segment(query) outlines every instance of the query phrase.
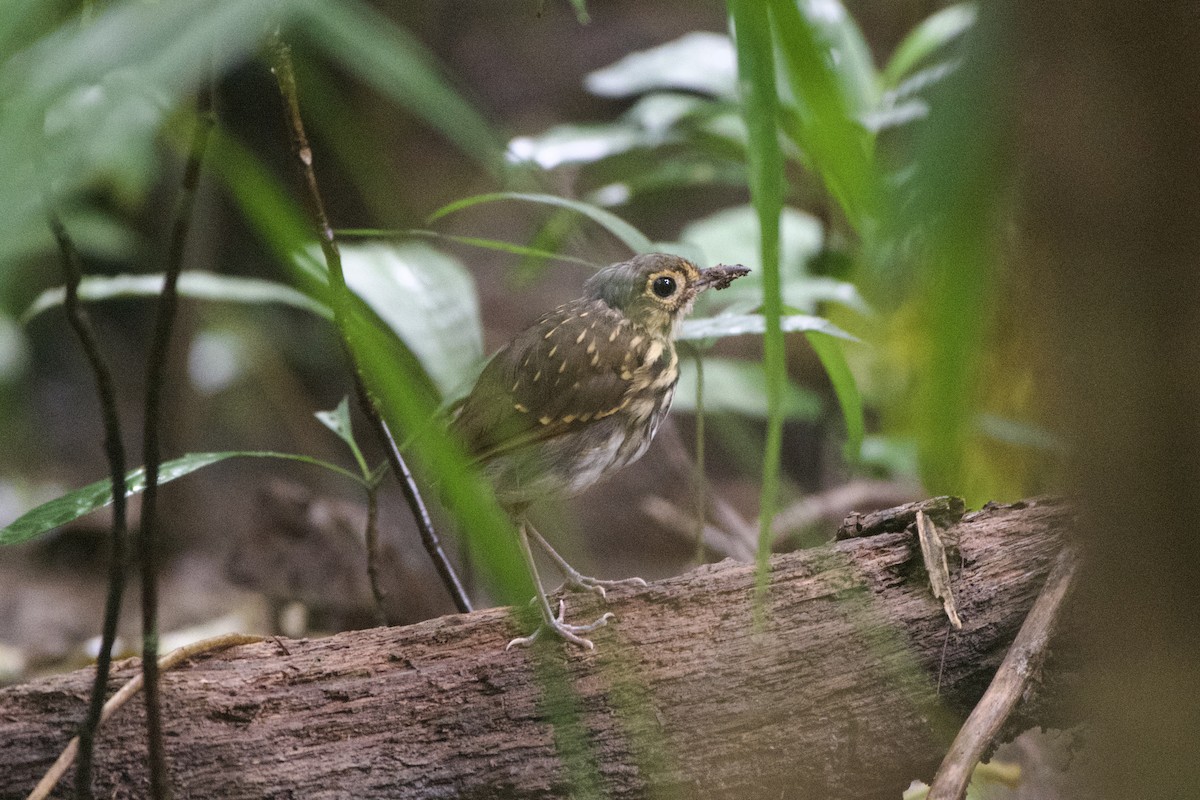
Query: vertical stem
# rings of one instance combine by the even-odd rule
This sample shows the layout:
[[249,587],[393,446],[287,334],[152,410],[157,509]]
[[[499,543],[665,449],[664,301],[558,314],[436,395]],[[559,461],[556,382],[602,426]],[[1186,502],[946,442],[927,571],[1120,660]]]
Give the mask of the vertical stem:
[[463,613],[471,611],[471,604],[439,541],[413,476],[367,389],[355,356],[354,335],[350,321],[350,294],[346,285],[339,251],[325,209],[313,167],[313,156],[300,111],[297,86],[289,47],[276,32],[269,45],[272,69],[284,100],[293,149],[306,184],[308,200],[329,275],[329,301],[355,377],[356,391],[361,408],[384,445],[389,463],[400,484],[418,527],[422,542],[458,610]]
[[380,626],[387,626],[389,621],[385,608],[385,602],[386,596],[381,583],[378,567],[379,563],[378,520],[378,485],[373,481],[367,490],[368,514],[365,533],[368,579],[374,602],[376,619]]
[[705,550],[704,539],[707,505],[707,485],[705,469],[706,455],[705,437],[704,380],[703,360],[701,350],[697,347],[693,349],[696,367],[696,429],[694,488],[696,501],[695,510],[696,523],[695,538],[695,557],[698,563],[704,563]]
[[142,590],[143,648],[142,665],[144,680],[151,796],[157,799],[171,796],[163,741],[158,659],[157,582],[159,563],[157,520],[158,477],[161,458],[159,428],[166,368],[177,303],[177,284],[182,265],[196,196],[201,164],[213,120],[211,87],[205,86],[199,91],[195,128],[187,159],[179,203],[170,238],[163,289],[158,305],[148,364],[143,441],[146,482],[138,541]]
[[78,253],[60,218],[52,210],[49,215],[49,223],[60,250],[65,284],[64,306],[68,320],[78,339],[94,376],[104,429],[104,447],[109,467],[113,499],[113,513],[109,549],[108,589],[105,603],[101,641],[87,715],[80,725],[78,763],[75,774],[75,796],[80,800],[89,800],[93,795],[91,781],[95,733],[100,723],[111,665],[111,658],[125,585],[125,572],[127,525],[125,485],[125,456],[112,374],[102,356],[87,312],[79,301],[78,290],[83,275]]
[[772,37],[767,5],[757,0],[727,0],[735,27],[739,83],[743,87],[742,108],[749,133],[750,191],[760,224],[763,277],[763,311],[766,329],[763,342],[767,403],[767,428],[763,462],[759,536],[757,558],[757,587],[760,594],[766,590],[772,533],[771,522],[775,516],[778,497],[783,424],[782,399],[786,381],[786,344],[781,325],[782,309],[781,281],[779,269],[779,223],[784,191],[784,166],[777,135],[777,99]]

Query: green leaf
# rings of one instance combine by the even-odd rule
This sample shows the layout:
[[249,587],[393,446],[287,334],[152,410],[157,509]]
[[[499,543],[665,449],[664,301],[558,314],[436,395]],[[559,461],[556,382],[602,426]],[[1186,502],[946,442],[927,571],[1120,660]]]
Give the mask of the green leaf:
[[[679,340],[696,340],[715,339],[743,335],[764,335],[767,327],[766,318],[760,314],[723,314],[714,317],[689,319],[682,323],[676,337]],[[782,332],[813,332],[854,342],[860,340],[823,318],[809,315],[788,315],[779,319]]]
[[[178,286],[179,294],[190,299],[232,302],[246,304],[281,304],[307,311],[327,319],[332,319],[332,314],[326,306],[289,286],[266,280],[230,276],[204,272],[192,271],[180,273]],[[85,277],[80,284],[79,295],[82,300],[92,302],[124,298],[155,298],[161,294],[164,278],[161,274],[147,275],[120,275],[108,277],[99,276]],[[63,303],[65,290],[60,287],[42,292],[20,317],[23,324],[39,314]]]
[[[768,562],[772,537],[771,522],[777,512],[783,429],[782,402],[787,380],[786,343],[781,324],[783,309],[780,264],[780,222],[784,193],[784,166],[777,133],[779,105],[775,80],[774,49],[767,6],[758,0],[729,0],[728,4],[735,29],[739,85],[744,117],[749,137],[750,191],[762,234],[759,239],[762,269],[764,332],[763,345],[767,408],[766,440],[762,460],[762,482],[759,513],[760,524],[756,563],[756,596],[762,601],[768,584]],[[757,601],[755,614],[759,622],[765,605]]]
[[585,79],[585,87],[594,94],[607,97],[626,97],[661,89],[679,89],[726,98],[735,96],[737,74],[733,47],[727,35],[698,31],[689,33],[671,42],[626,56],[614,64],[592,72]]
[[[160,132],[198,85],[235,64],[243,63],[257,48],[268,25],[289,19],[293,4],[287,0],[196,0],[183,3],[106,2],[86,25],[69,16],[57,29],[38,38],[21,40],[19,58],[6,51],[0,63],[0,153],[0,209],[0,294],[7,294],[3,282],[20,273],[3,267],[20,255],[13,248],[45,228],[44,207],[48,190],[57,199],[67,202],[100,185],[126,204],[139,204],[155,178],[163,159],[155,150]],[[5,28],[19,28],[29,20],[11,26],[25,11],[20,3],[4,11]]]
[[[762,418],[767,415],[766,381],[761,363],[748,361],[705,356],[703,370],[704,377],[703,396],[705,413],[728,412]],[[786,419],[817,419],[822,409],[821,399],[814,393],[801,388],[788,381],[781,404],[781,412]],[[695,413],[696,408],[696,385],[697,373],[693,359],[683,359],[680,365],[680,376],[673,403],[673,410]]]
[[599,224],[620,240],[635,253],[644,253],[653,252],[653,244],[647,237],[631,225],[610,212],[591,204],[552,195],[503,192],[478,195],[461,199],[449,204],[434,212],[428,219],[429,223],[448,215],[479,204],[507,200],[516,200],[569,209],[585,216]]
[[885,87],[893,88],[918,65],[964,33],[975,23],[978,11],[974,3],[960,3],[942,9],[932,14],[908,33],[897,47],[882,74],[882,80]]
[[853,463],[857,462],[865,433],[865,425],[863,403],[857,384],[851,372],[840,342],[825,331],[810,330],[804,334],[820,360],[831,382],[845,421],[847,436],[845,450],[846,458]]
[[344,396],[335,409],[327,411],[317,411],[314,415],[318,420],[347,444],[359,467],[364,480],[373,481],[374,477],[367,465],[359,447],[354,437],[351,423],[348,398]]
[[381,93],[412,112],[440,132],[497,176],[503,172],[502,142],[479,112],[461,97],[440,73],[433,56],[415,37],[363,3],[332,0],[309,0],[302,5],[307,33],[313,41],[336,57],[345,68],[352,70]]
[[679,128],[684,120],[710,112],[716,107],[712,101],[694,96],[675,93],[660,92],[642,97],[615,122],[592,124],[566,124],[555,126],[540,135],[517,137],[509,142],[508,157],[519,161],[532,162],[546,170],[573,164],[589,164],[637,149],[656,148],[679,140],[682,132]]
[[[0,531],[0,545],[14,544],[26,541],[112,503],[111,480],[102,480],[68,493],[29,511]],[[162,485],[207,466],[232,458],[246,457],[279,459],[297,461],[322,467],[361,483],[360,477],[340,467],[308,456],[264,451],[227,451],[188,454],[160,465],[158,484]],[[146,486],[144,468],[139,468],[126,474],[126,494],[130,496],[143,492]]]
[[483,356],[483,338],[478,300],[472,276],[457,259],[421,243],[360,242],[341,246],[342,263],[347,284],[411,350],[443,396],[458,388]]
[[[854,228],[861,232],[874,214],[877,202],[873,159],[874,139],[859,118],[874,106],[873,98],[866,106],[857,86],[857,80],[843,78],[841,62],[835,58],[835,42],[830,35],[830,18],[840,25],[854,24],[838,0],[822,0],[820,4],[793,0],[770,0],[771,15],[778,38],[780,51],[795,103],[792,108],[794,124],[787,126],[788,133],[805,154],[827,189],[843,209]],[[826,13],[836,7],[837,13]]]

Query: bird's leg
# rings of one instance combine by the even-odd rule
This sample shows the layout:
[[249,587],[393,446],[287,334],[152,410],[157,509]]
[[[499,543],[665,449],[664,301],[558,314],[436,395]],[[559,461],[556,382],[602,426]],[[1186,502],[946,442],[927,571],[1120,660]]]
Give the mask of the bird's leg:
[[639,577],[617,580],[604,580],[583,575],[574,568],[528,523],[523,523],[527,527],[528,533],[541,548],[549,555],[566,579],[566,583],[573,588],[580,591],[590,591],[598,594],[602,597],[606,597],[606,589],[624,586],[638,586],[643,587],[647,585],[646,581]]
[[528,540],[528,532],[533,530],[524,519],[518,523],[518,539],[521,550],[534,581],[537,592],[535,600],[538,604],[543,618],[543,624],[529,636],[515,638],[506,645],[506,650],[516,645],[528,645],[535,641],[544,629],[548,628],[565,640],[589,649],[594,649],[594,643],[578,634],[591,632],[604,625],[614,616],[610,611],[588,625],[573,625],[563,622],[565,603],[560,599],[557,615],[552,612],[544,590]]

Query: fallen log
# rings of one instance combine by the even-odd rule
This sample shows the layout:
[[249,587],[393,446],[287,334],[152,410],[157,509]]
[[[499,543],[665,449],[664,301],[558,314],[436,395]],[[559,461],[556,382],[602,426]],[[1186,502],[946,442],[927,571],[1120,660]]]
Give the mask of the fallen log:
[[[1071,511],[1059,501],[1039,500],[962,515],[951,503],[929,501],[847,521],[835,545],[771,558],[768,589],[757,599],[754,566],[726,561],[639,589],[611,593],[607,602],[581,594],[568,596],[568,617],[583,621],[611,609],[618,620],[595,632],[595,652],[553,642],[506,652],[504,643],[521,632],[510,609],[493,609],[400,627],[351,632],[320,639],[265,641],[197,659],[163,675],[162,698],[171,779],[178,797],[266,798],[317,797],[491,798],[699,796],[858,798],[897,797],[912,778],[930,779],[961,722],[988,686],[1065,541]],[[0,690],[0,798],[25,797],[72,736],[86,706],[90,669]],[[94,761],[98,796],[141,797],[147,788],[142,705],[135,699],[101,730]],[[917,508],[925,509],[949,547],[950,585],[964,627],[954,630],[930,589],[912,522]],[[1035,685],[1021,710],[1024,720],[1038,720],[1054,694]],[[116,665],[113,684],[121,684],[137,671],[133,660]]]

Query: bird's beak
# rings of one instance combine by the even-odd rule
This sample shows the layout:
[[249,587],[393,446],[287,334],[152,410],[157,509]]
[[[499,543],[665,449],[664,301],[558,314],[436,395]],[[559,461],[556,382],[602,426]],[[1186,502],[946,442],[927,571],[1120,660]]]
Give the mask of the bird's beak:
[[718,290],[728,287],[732,281],[749,273],[749,269],[740,265],[719,265],[702,270],[697,283],[698,288],[702,289],[711,288]]

